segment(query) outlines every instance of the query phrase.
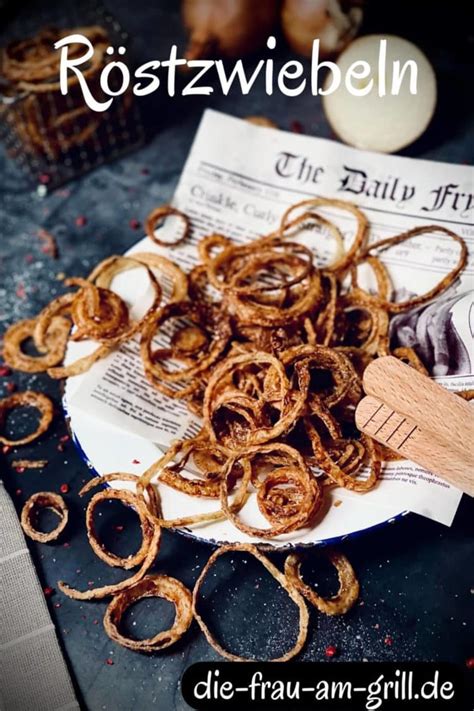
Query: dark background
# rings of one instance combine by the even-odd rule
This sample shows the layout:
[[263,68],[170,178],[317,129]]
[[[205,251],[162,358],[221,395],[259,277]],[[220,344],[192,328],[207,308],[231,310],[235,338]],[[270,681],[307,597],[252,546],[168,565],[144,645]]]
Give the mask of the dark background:
[[[15,320],[33,315],[62,289],[58,275],[85,275],[99,259],[126,250],[143,235],[133,221],[142,221],[151,208],[171,198],[205,104],[236,115],[265,114],[282,128],[332,138],[318,99],[307,95],[293,99],[276,94],[270,98],[255,89],[249,95],[172,101],[160,93],[142,103],[149,142],[137,152],[62,187],[42,200],[0,151],[0,334]],[[464,665],[474,654],[472,608],[474,590],[473,561],[473,501],[465,496],[450,530],[413,514],[388,527],[346,541],[342,547],[357,571],[363,589],[359,604],[344,618],[328,618],[311,612],[310,636],[302,660],[324,660],[327,645],[335,645],[339,651],[332,663],[347,660],[444,660]],[[42,584],[53,588],[49,606],[82,703],[91,711],[153,707],[164,711],[188,708],[180,696],[179,683],[183,670],[194,661],[218,659],[195,625],[178,645],[156,656],[144,657],[110,643],[101,626],[106,603],[79,603],[65,598],[57,589],[58,578],[80,588],[120,579],[123,574],[103,566],[88,547],[83,527],[84,503],[76,493],[91,474],[70,441],[60,409],[60,387],[45,376],[14,375],[0,378],[0,397],[6,396],[9,382],[51,394],[59,407],[53,428],[36,444],[0,456],[1,472],[18,509],[33,491],[56,490],[66,482],[71,490],[65,497],[71,509],[71,524],[58,545],[30,545]],[[468,2],[374,2],[369,3],[363,32],[382,32],[402,35],[420,44],[435,66],[439,84],[439,107],[430,129],[404,154],[451,162],[473,162],[474,133],[470,103],[472,95],[472,40],[469,36]],[[236,653],[279,656],[293,642],[296,614],[281,592],[258,566],[234,556],[223,561],[205,591],[209,597],[203,609],[214,628]],[[178,2],[118,1],[109,7],[131,35],[136,62],[165,57],[172,41],[183,47]],[[165,534],[156,568],[192,586],[211,549],[177,534]],[[139,536],[134,515],[119,506],[102,506],[97,532],[119,553],[131,552]],[[126,619],[126,629],[132,634],[149,636],[173,622],[172,607],[161,600],[140,602]],[[40,26],[51,3],[0,3],[0,42],[10,34],[13,22]],[[323,594],[335,590],[335,575],[311,552],[305,573]],[[60,255],[55,261],[42,252],[37,232],[43,226],[58,240]],[[44,471],[14,472],[10,462],[17,457],[49,459]],[[8,424],[17,434],[32,423],[20,417]],[[281,61],[290,58],[282,38],[277,39]],[[76,225],[77,217],[86,217],[85,224]],[[275,562],[281,566],[284,558],[275,554]]]

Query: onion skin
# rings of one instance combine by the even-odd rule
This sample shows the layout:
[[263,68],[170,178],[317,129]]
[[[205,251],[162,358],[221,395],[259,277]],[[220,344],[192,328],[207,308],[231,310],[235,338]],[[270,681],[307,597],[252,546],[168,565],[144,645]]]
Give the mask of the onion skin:
[[277,23],[280,7],[280,0],[208,0],[183,0],[182,5],[183,22],[189,34],[189,43],[184,56],[189,60],[207,57],[214,55],[230,58],[238,58],[262,48]]
[[322,59],[333,56],[341,52],[356,35],[362,21],[363,14],[361,0],[350,0],[344,4],[344,11],[339,0],[284,0],[281,15],[281,23],[283,32],[288,43],[295,52],[306,57],[311,57],[313,42],[316,38],[320,40],[319,54]]

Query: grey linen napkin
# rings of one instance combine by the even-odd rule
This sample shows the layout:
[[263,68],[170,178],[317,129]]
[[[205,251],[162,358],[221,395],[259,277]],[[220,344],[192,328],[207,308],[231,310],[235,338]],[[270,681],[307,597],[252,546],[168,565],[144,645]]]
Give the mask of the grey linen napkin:
[[34,568],[14,506],[0,479],[0,711],[62,711],[79,708],[42,590]]

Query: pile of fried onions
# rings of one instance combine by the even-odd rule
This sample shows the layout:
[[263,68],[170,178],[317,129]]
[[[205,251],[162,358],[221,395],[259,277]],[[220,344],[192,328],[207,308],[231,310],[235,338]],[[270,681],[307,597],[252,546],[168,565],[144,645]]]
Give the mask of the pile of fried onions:
[[[120,582],[80,591],[61,581],[58,587],[71,598],[81,600],[111,599],[103,624],[110,638],[133,650],[150,653],[173,644],[185,634],[194,617],[210,644],[223,656],[232,660],[247,660],[228,651],[209,629],[199,605],[206,576],[219,557],[232,550],[254,555],[285,590],[299,611],[299,630],[294,646],[274,661],[293,659],[305,643],[308,625],[307,601],[325,615],[345,614],[356,602],[360,587],[348,559],[336,551],[328,554],[339,575],[339,591],[330,599],[323,598],[303,580],[300,556],[288,555],[282,572],[254,544],[224,544],[210,556],[191,593],[178,579],[150,572],[159,552],[162,528],[186,527],[226,519],[247,535],[263,542],[316,525],[324,510],[325,492],[337,485],[363,494],[376,486],[383,461],[392,455],[354,427],[354,411],[362,395],[361,377],[370,360],[390,353],[426,373],[418,354],[410,348],[389,349],[390,315],[425,304],[451,286],[466,264],[467,250],[463,239],[446,228],[428,226],[368,244],[369,221],[356,206],[342,201],[316,198],[289,207],[275,232],[241,245],[222,234],[211,234],[198,241],[199,262],[187,275],[171,260],[151,252],[111,257],[100,263],[87,278],[73,278],[64,283],[72,290],[54,299],[37,317],[16,323],[5,333],[3,358],[12,368],[31,373],[46,371],[55,379],[79,374],[132,338],[138,339],[144,372],[150,383],[167,397],[185,401],[191,412],[201,417],[202,428],[194,437],[174,442],[160,459],[138,477],[120,471],[95,478],[82,488],[81,496],[110,481],[115,487],[94,493],[86,509],[87,536],[94,552],[104,563],[133,573]],[[393,299],[390,275],[380,255],[392,246],[436,231],[459,244],[459,259],[450,272],[425,294],[402,302]],[[113,554],[99,539],[94,522],[97,506],[113,498],[134,509],[139,519],[142,539],[139,549],[127,559]],[[161,597],[174,603],[177,615],[171,628],[146,640],[127,638],[120,621],[128,607],[149,596]],[[67,524],[67,507],[57,496],[43,491],[26,503],[21,519],[26,533],[39,541],[53,541]],[[177,209],[165,205],[150,214],[146,228],[151,241],[173,246],[193,236],[191,220]],[[153,295],[152,303],[139,320],[131,317],[131,308],[113,289],[114,276],[129,269],[144,269]],[[187,495],[216,499],[215,511],[183,517],[165,518],[161,511],[160,485],[171,487]],[[316,235],[323,233],[334,240],[335,258],[318,267],[318,246],[305,244],[308,225]],[[34,528],[33,513],[44,505],[56,511],[61,519],[57,530],[45,535]],[[357,224],[349,247],[339,228],[319,211],[322,207],[343,212]],[[69,340],[94,342],[94,350],[71,364],[63,364]],[[173,241],[161,239],[160,230],[168,216],[181,219],[181,235]],[[376,288],[368,291],[359,285],[359,267],[371,270]],[[245,506],[250,502],[258,509],[261,526],[245,522]],[[3,401],[3,413],[25,402]],[[133,490],[121,488],[119,482],[133,482]],[[40,430],[48,425],[46,410]]]
[[[99,264],[87,278],[70,278],[64,284],[72,290],[52,300],[37,317],[14,324],[4,336],[4,361],[13,368],[33,373],[47,371],[54,379],[84,373],[92,364],[131,339],[138,338],[143,369],[148,381],[166,397],[184,400],[191,411],[202,419],[202,428],[195,437],[174,443],[165,455],[141,475],[136,494],[151,496],[152,485],[167,485],[189,496],[216,499],[216,509],[210,513],[163,519],[156,504],[150,514],[155,526],[174,528],[226,519],[246,534],[259,540],[271,539],[316,525],[322,514],[325,492],[334,485],[363,493],[376,486],[383,460],[392,456],[354,426],[354,411],[362,395],[361,377],[370,360],[390,353],[426,373],[417,353],[409,347],[390,349],[389,335],[390,315],[424,304],[452,285],[467,261],[465,241],[445,227],[423,226],[374,243],[368,242],[369,224],[361,210],[350,203],[318,197],[290,206],[274,232],[241,245],[218,233],[205,236],[196,244],[200,261],[187,275],[171,260],[150,252],[110,257]],[[439,283],[423,295],[401,302],[393,300],[390,275],[381,257],[391,246],[437,232],[459,244],[459,261]],[[146,222],[149,240],[174,246],[193,236],[191,220],[176,208],[166,205],[153,210]],[[112,289],[115,275],[135,268],[145,272],[154,298],[140,319],[132,319],[130,306]],[[67,366],[63,362],[69,340],[94,342],[92,352]],[[355,223],[354,235],[348,246],[338,226],[320,212],[328,208]],[[159,237],[164,223],[170,216],[182,225],[177,239],[171,240]],[[320,267],[318,259],[323,235],[334,243],[334,258]],[[371,271],[375,287],[369,291],[359,285],[359,268]],[[260,526],[246,522],[246,505],[258,507]],[[144,532],[144,551],[151,543],[152,535]],[[26,348],[31,341],[37,353]]]

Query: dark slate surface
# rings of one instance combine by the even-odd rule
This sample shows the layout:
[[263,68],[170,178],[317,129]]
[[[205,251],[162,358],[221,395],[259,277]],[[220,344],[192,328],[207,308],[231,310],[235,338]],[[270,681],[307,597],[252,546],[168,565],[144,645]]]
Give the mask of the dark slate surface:
[[[142,234],[129,226],[130,219],[142,220],[153,206],[170,199],[202,113],[204,102],[178,100],[172,103],[159,96],[145,105],[149,135],[156,135],[142,150],[80,179],[42,200],[26,186],[16,169],[0,154],[0,209],[2,229],[0,244],[0,332],[19,318],[32,315],[61,289],[58,273],[85,275],[98,260],[129,248]],[[473,574],[473,501],[465,496],[450,530],[416,516],[345,543],[343,548],[356,568],[362,585],[361,603],[342,620],[312,615],[310,637],[302,660],[323,660],[326,645],[336,645],[339,653],[333,663],[345,660],[449,660],[463,665],[474,653],[472,628]],[[183,670],[194,661],[218,659],[195,625],[178,646],[154,657],[144,657],[111,644],[101,628],[105,603],[81,603],[68,600],[57,591],[58,578],[83,588],[119,579],[122,574],[101,564],[87,545],[83,525],[84,504],[76,494],[90,473],[70,441],[61,441],[68,431],[59,410],[60,388],[46,377],[17,375],[0,378],[0,396],[6,394],[7,382],[52,394],[59,408],[52,430],[36,444],[0,457],[3,476],[18,509],[29,495],[43,488],[58,491],[61,484],[68,483],[71,491],[65,496],[71,508],[71,524],[62,542],[51,546],[30,545],[42,584],[55,590],[49,599],[51,612],[84,708],[120,710],[153,707],[165,711],[187,709],[178,686]],[[440,105],[434,123],[422,139],[405,152],[410,155],[454,162],[471,162],[474,145],[472,119],[468,112],[470,72],[461,28],[443,32],[440,21],[433,21],[428,32],[423,17],[414,22],[408,3],[390,17],[372,5],[367,30],[400,32],[421,41],[436,66],[440,85]],[[278,655],[291,643],[296,615],[284,596],[258,567],[235,556],[220,566],[209,582],[207,615],[215,614],[215,628],[239,653]],[[138,60],[164,55],[171,39],[182,41],[175,2],[161,2],[152,8],[141,0],[131,4],[121,0],[113,9],[132,35]],[[291,101],[278,95],[269,98],[257,90],[246,97],[214,98],[206,104],[237,115],[266,114],[288,130],[298,121],[308,134],[330,137],[318,100],[307,95]],[[177,534],[165,534],[156,569],[176,576],[191,586],[211,550]],[[130,552],[139,535],[133,513],[111,506],[102,508],[98,522],[99,532],[117,551]],[[128,631],[148,636],[172,621],[172,607],[158,600],[140,603],[126,620]],[[43,253],[36,233],[41,226],[54,234],[60,246],[60,258],[54,261]],[[49,459],[44,471],[13,472],[10,462],[18,456]],[[312,576],[310,561],[307,580],[319,580],[321,591],[335,589],[332,575]],[[84,215],[88,222],[80,228],[74,220]],[[20,428],[29,426],[20,418],[11,426]]]

